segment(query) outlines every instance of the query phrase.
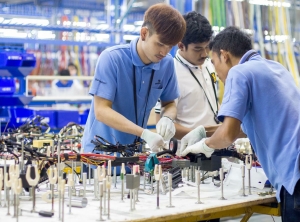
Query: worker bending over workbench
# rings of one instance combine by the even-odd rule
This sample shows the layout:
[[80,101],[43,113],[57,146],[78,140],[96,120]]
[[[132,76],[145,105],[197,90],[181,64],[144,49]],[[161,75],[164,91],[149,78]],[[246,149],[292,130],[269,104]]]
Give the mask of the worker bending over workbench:
[[[243,130],[247,135],[260,162],[268,178],[277,191],[276,197],[281,206],[282,221],[287,222],[298,222],[300,218],[300,160],[299,156],[300,148],[300,91],[297,87],[290,73],[280,63],[262,58],[256,51],[252,50],[251,39],[247,34],[235,27],[227,27],[216,36],[210,43],[210,48],[212,51],[212,61],[220,79],[225,85],[225,89],[224,96],[218,116],[219,120],[223,122],[210,138],[200,138],[206,133],[198,134],[201,141],[187,147],[183,143],[181,147],[181,155],[184,156],[190,153],[203,153],[209,158],[215,149],[227,147],[239,136],[241,124]],[[187,140],[194,137],[193,130],[183,138]]]

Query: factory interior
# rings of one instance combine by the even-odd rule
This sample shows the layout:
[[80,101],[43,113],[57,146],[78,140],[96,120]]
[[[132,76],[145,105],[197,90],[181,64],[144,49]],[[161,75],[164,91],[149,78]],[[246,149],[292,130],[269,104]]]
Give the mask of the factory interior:
[[0,0],[0,221],[11,222],[101,221],[132,222],[150,221],[191,222],[247,222],[300,222],[300,22],[300,0]]

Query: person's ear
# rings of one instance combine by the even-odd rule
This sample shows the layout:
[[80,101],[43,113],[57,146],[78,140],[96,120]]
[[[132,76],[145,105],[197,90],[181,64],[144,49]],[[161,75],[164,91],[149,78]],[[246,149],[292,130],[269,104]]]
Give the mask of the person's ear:
[[142,41],[145,41],[148,31],[149,31],[147,27],[142,27],[140,32],[140,36]]
[[226,64],[229,60],[229,53],[226,51],[222,49],[220,50],[221,58],[223,58],[223,59]]
[[180,51],[184,51],[185,49],[185,45],[181,42],[178,43],[178,49],[179,47]]

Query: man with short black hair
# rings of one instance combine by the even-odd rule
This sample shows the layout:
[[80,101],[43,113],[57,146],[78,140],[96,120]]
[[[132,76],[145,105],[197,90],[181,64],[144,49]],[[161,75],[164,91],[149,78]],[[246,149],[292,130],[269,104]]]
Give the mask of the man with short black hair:
[[210,138],[205,138],[191,146],[185,147],[180,151],[183,156],[189,153],[203,153],[209,158],[215,149],[220,149],[229,146],[237,137],[240,132],[241,124],[243,130],[247,135],[258,158],[268,178],[277,191],[276,197],[281,204],[281,209],[282,221],[294,222],[298,222],[300,217],[300,113],[300,91],[297,87],[291,75],[285,67],[274,61],[264,59],[258,53],[252,49],[251,39],[248,34],[235,27],[229,27],[221,31],[210,44],[210,48],[212,51],[212,61],[221,80],[225,85],[225,91],[218,117],[223,123]]
[[[181,141],[185,145],[199,141],[198,133],[206,137],[206,132],[203,126],[216,126],[218,123],[217,117],[218,107],[218,101],[217,99],[215,70],[208,57],[209,49],[209,45],[213,32],[212,27],[207,19],[199,13],[192,11],[183,16],[186,22],[186,31],[184,37],[178,44],[178,49],[174,59],[174,63],[180,92],[180,96],[175,101],[177,104],[177,114],[175,121],[176,132],[174,137],[179,140],[188,133],[193,129],[197,128],[197,132],[194,137],[195,141],[185,140]],[[155,110],[157,114],[160,113],[160,104],[158,103]],[[156,118],[159,119],[159,114]],[[179,141],[178,146],[181,146]]]

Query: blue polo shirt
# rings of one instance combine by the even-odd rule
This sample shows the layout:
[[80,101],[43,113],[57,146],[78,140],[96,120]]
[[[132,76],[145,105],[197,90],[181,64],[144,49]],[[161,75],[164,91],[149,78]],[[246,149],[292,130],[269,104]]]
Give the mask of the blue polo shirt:
[[297,87],[290,73],[280,64],[274,61],[264,59],[258,54],[251,57],[249,61],[245,61],[249,54],[255,51],[250,49],[241,59],[239,64],[231,68],[226,79],[224,96],[218,118],[223,122],[225,116],[236,118],[242,122],[242,128],[249,138],[256,154],[267,176],[272,184],[277,190],[277,200],[280,201],[280,191],[283,186],[292,195],[295,185],[300,177],[300,165],[299,161],[300,143],[300,91]]
[[[112,101],[112,109],[121,114],[132,122],[136,123],[135,107],[134,102],[134,89],[133,84],[136,84],[137,99],[138,125],[142,127],[146,128],[150,112],[159,98],[163,101],[171,101],[176,99],[179,95],[176,76],[174,69],[174,64],[172,56],[168,55],[159,62],[146,65],[144,64],[137,53],[137,38],[129,44],[115,46],[107,49],[102,52],[98,59],[96,67],[95,74],[89,93],[108,100]],[[82,143],[85,153],[92,152],[94,146],[91,142],[95,135],[99,135],[111,143],[115,144],[118,142],[125,145],[133,143],[136,136],[116,130],[95,119],[94,104],[94,98],[93,98],[90,111],[85,128]],[[152,70],[154,70],[153,80],[150,87],[150,78],[152,74]],[[135,70],[136,81],[134,81],[134,68]],[[150,92],[148,97],[148,90],[151,86]],[[143,118],[144,122],[142,126]]]

